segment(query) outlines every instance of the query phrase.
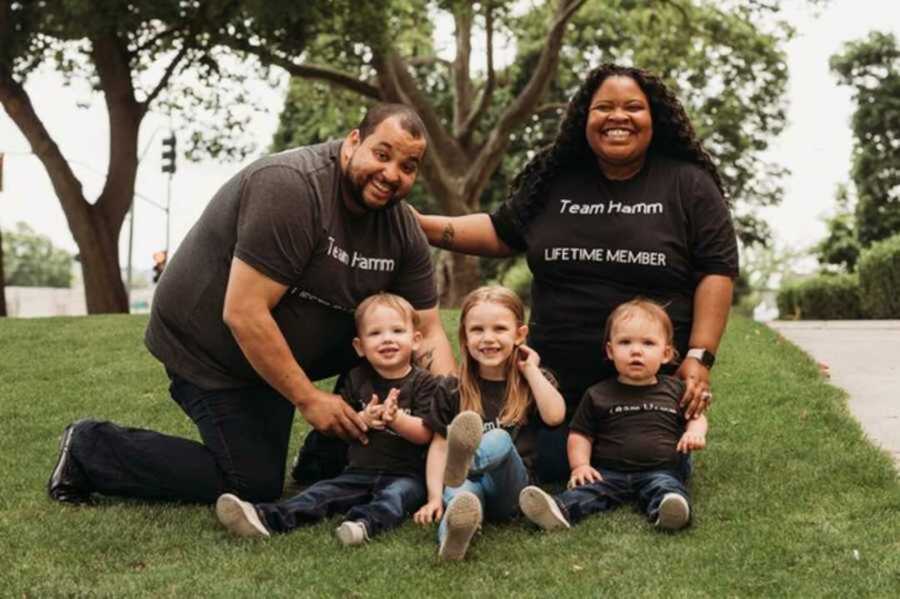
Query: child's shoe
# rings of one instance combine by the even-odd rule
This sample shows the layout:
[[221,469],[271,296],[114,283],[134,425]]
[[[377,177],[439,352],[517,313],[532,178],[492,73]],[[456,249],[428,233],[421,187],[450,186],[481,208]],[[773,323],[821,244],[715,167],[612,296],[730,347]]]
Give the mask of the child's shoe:
[[469,545],[473,536],[480,526],[482,521],[482,507],[478,497],[466,490],[456,495],[448,504],[445,515],[447,526],[447,533],[439,548],[438,557],[443,560],[462,560],[465,556]]
[[444,475],[444,485],[451,487],[458,487],[465,481],[475,453],[481,441],[483,423],[480,415],[472,411],[465,411],[458,414],[447,428],[448,451]]
[[532,485],[524,488],[519,494],[519,506],[524,515],[532,522],[544,530],[553,530],[571,528],[570,524],[563,514],[555,499],[550,495],[538,487]]
[[670,530],[677,530],[686,526],[690,518],[690,507],[685,497],[677,493],[667,493],[663,497],[660,503],[658,515],[655,525],[659,528]]
[[263,525],[253,504],[242,500],[229,492],[220,496],[216,503],[216,513],[219,520],[229,531],[239,536],[248,537],[267,537],[271,536],[267,528]]
[[354,546],[364,544],[368,539],[368,535],[366,525],[360,521],[351,521],[349,520],[344,522],[337,528],[335,532],[338,539],[344,546]]

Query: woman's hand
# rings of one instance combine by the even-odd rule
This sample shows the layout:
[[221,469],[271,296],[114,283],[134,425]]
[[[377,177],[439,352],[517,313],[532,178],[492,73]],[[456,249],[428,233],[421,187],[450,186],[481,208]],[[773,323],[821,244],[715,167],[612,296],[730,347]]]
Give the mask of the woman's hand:
[[571,489],[575,487],[595,482],[599,482],[603,480],[602,476],[598,471],[588,464],[586,464],[573,469],[567,486]]
[[417,511],[414,515],[414,520],[417,524],[424,525],[436,522],[439,522],[443,514],[443,504],[441,499],[434,500],[430,500]]
[[709,369],[697,360],[693,358],[687,358],[682,363],[675,375],[682,379],[687,386],[679,404],[683,407],[686,419],[693,419],[706,412],[711,402],[712,396],[709,381]]

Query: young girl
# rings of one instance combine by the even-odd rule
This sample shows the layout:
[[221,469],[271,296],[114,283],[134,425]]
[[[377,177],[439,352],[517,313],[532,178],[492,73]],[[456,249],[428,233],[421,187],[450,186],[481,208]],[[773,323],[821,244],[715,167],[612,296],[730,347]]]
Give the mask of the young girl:
[[438,533],[439,557],[446,560],[458,560],[464,557],[472,537],[481,524],[484,513],[492,521],[509,520],[516,512],[518,495],[529,483],[534,459],[538,419],[548,426],[561,425],[565,414],[565,401],[539,365],[539,355],[524,344],[528,330],[524,323],[525,313],[521,299],[513,292],[503,287],[491,286],[477,289],[466,297],[461,308],[459,342],[462,359],[459,378],[449,378],[442,391],[436,394],[430,415],[425,420],[434,433],[427,459],[426,473],[428,501],[415,515],[415,521],[424,524],[440,520]]

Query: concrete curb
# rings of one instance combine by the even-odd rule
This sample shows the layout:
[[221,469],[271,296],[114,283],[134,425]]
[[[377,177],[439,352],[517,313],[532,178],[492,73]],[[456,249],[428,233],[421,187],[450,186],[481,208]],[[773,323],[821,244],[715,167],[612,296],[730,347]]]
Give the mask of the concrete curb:
[[771,321],[768,326],[802,349],[817,361],[829,366],[831,382],[849,393],[848,407],[872,442],[889,453],[900,472],[900,320],[843,320],[839,321]]

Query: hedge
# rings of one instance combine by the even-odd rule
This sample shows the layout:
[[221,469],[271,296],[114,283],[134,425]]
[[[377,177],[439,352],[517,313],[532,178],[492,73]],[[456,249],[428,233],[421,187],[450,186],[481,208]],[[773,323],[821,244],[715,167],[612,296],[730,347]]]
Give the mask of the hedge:
[[900,234],[894,236],[875,243],[863,251],[857,264],[863,310],[869,318],[900,318]]
[[810,319],[814,320],[855,319],[863,318],[863,312],[861,307],[859,278],[854,274],[838,274],[836,275],[820,275],[800,281],[783,285],[779,291],[776,302],[782,319]]

